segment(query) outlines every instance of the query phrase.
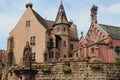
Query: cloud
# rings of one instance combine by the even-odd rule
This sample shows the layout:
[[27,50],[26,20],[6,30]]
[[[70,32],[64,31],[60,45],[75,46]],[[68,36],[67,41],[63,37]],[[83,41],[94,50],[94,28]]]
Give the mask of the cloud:
[[116,13],[120,13],[120,3],[115,3],[117,4],[113,4],[107,9],[111,12]]
[[110,5],[111,6],[106,7],[106,6],[101,7],[101,11],[105,11],[109,13],[107,14],[111,13],[112,14],[120,14],[120,1],[119,3],[115,3]]

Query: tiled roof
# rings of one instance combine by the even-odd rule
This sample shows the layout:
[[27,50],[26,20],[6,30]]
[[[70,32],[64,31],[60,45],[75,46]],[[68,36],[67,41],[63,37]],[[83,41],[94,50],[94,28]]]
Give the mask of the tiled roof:
[[33,12],[38,21],[47,29],[48,29],[48,26],[45,21],[37,12],[32,9]]
[[[54,25],[55,21],[50,20],[46,20],[41,17],[37,12],[32,9],[33,12],[38,21],[47,29],[49,29]],[[73,40],[80,40],[78,38],[77,29],[76,28],[74,29],[75,28],[70,28],[70,39]]]
[[76,26],[71,26],[70,29],[70,40],[74,40],[78,41],[79,39],[78,40],[78,35],[77,31]]
[[110,35],[114,38],[116,39],[120,39],[120,27],[113,26],[109,25],[99,24],[100,27]]
[[59,9],[56,17],[55,24],[61,24],[59,23],[69,24],[67,18],[64,8],[62,2],[59,7]]
[[55,22],[51,20],[45,20],[45,21],[49,28],[51,28],[54,24]]

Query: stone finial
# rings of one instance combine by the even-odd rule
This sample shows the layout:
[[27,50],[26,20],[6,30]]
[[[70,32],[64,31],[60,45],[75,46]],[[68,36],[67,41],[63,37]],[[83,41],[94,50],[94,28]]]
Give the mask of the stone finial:
[[93,4],[93,5],[91,9],[91,13],[93,13],[97,14],[98,7],[97,6]]
[[83,37],[83,30],[81,33],[81,37]]
[[31,9],[33,5],[30,1],[30,3],[26,4],[26,8],[30,7]]
[[97,6],[93,4],[93,5],[91,9],[91,22],[93,23],[97,23],[97,13],[98,7]]

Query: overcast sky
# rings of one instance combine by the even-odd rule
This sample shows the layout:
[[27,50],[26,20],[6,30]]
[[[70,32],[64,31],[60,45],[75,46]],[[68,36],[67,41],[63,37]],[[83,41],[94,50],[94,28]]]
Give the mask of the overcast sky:
[[[77,26],[79,36],[80,38],[80,32],[83,31],[85,36],[89,28],[90,24],[90,9],[94,3],[96,5],[99,7],[98,10],[98,20],[97,18],[98,23],[106,24],[111,25],[120,26],[120,0],[63,0],[63,4],[67,15],[68,20],[73,20],[74,24],[78,25]],[[7,44],[7,40],[9,36],[9,32],[14,28],[24,13],[26,9],[25,5],[30,2],[33,4],[33,9],[37,12],[44,18],[51,20],[55,20],[56,15],[60,4],[60,0],[0,0],[0,49],[6,49]]]

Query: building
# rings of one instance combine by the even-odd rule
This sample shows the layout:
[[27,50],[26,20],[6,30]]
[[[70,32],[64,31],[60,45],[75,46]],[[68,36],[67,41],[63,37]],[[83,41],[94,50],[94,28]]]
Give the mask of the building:
[[5,51],[4,50],[0,50],[0,80],[2,79],[2,71],[5,66]]
[[98,61],[103,62],[114,62],[117,60],[115,59],[120,59],[120,27],[113,26],[104,24],[98,24],[97,21],[97,11],[98,7],[94,5],[93,5],[91,9],[91,24],[89,29],[85,38],[83,36],[83,31],[81,34],[80,40],[78,45],[78,49],[75,51],[73,56],[76,58],[77,57],[85,59],[89,59],[90,62]]
[[4,50],[0,50],[0,68],[2,68],[3,67],[5,62],[4,63],[5,57],[5,51]]
[[76,25],[71,22],[68,21],[62,2],[61,3],[59,7],[57,15],[55,21],[43,19],[32,7],[34,6],[31,3],[27,4],[26,5],[26,10],[25,12],[15,27],[10,33],[10,35],[8,39],[7,51],[8,55],[8,61],[9,65],[14,64],[19,64],[23,59],[23,55],[24,45],[27,43],[25,42],[29,42],[33,55],[36,58],[32,61],[40,62],[49,61],[49,62],[53,61],[57,61],[60,58],[64,56],[65,57],[70,57],[73,50],[77,48],[78,40],[79,42],[78,37]]

